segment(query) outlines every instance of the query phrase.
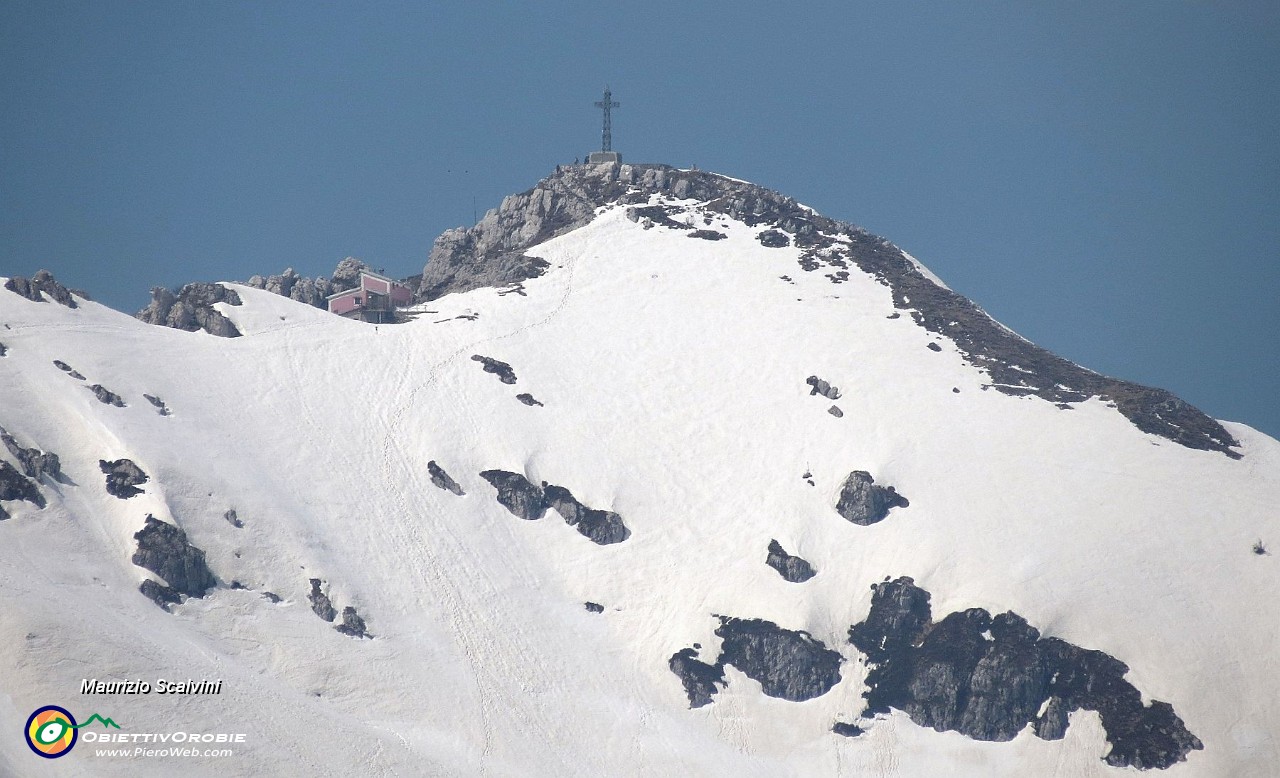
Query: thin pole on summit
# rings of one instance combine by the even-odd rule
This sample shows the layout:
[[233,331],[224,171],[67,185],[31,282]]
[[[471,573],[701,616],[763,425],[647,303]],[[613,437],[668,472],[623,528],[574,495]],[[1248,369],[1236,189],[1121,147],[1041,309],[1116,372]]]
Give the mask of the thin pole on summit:
[[602,109],[603,113],[602,146],[602,151],[607,152],[611,151],[611,109],[615,107],[620,107],[620,103],[612,100],[611,92],[608,86],[606,85],[602,101],[595,102],[595,106]]

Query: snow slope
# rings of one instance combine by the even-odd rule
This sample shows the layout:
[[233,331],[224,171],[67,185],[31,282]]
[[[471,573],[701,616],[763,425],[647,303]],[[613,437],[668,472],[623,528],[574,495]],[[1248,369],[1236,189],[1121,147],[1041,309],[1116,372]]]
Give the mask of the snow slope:
[[[230,340],[150,326],[89,301],[74,310],[0,291],[0,423],[24,445],[58,453],[73,485],[42,483],[49,507],[5,503],[13,518],[0,524],[0,775],[173,775],[173,758],[98,756],[88,741],[54,762],[36,758],[18,736],[29,713],[45,703],[112,716],[126,732],[248,732],[233,756],[184,759],[187,775],[646,775],[1109,776],[1098,715],[1077,711],[1063,741],[1042,741],[1028,730],[1004,744],[921,728],[897,711],[850,739],[829,730],[861,713],[864,670],[846,632],[868,613],[872,583],[906,574],[932,593],[935,616],[972,607],[1018,612],[1044,633],[1120,658],[1145,699],[1166,700],[1206,747],[1163,773],[1172,776],[1274,775],[1280,767],[1280,623],[1277,557],[1252,554],[1255,539],[1280,541],[1280,443],[1237,423],[1240,461],[1145,434],[1097,397],[1064,411],[1041,399],[1000,394],[950,346],[895,312],[888,289],[856,270],[843,285],[795,271],[799,249],[762,247],[755,228],[714,215],[719,242],[631,222],[621,205],[531,251],[552,266],[517,295],[484,288],[435,300],[410,324],[373,328],[241,285],[242,306],[218,306],[246,336]],[[769,620],[810,634],[844,656],[841,681],[826,695],[800,703],[771,698],[734,667],[712,705],[692,710],[667,658],[696,642],[714,659],[716,614]],[[206,555],[220,587],[167,613],[136,591],[149,573],[129,562],[146,513],[179,525]],[[632,535],[618,545],[596,546],[552,514],[524,522],[499,505],[479,471],[502,469],[568,487],[583,504],[620,513]],[[850,470],[867,470],[911,499],[878,525],[856,526],[832,509]],[[222,678],[220,696],[80,696],[81,679]],[[357,606],[375,639],[350,639],[310,611],[308,579],[321,578],[336,607]],[[124,501],[106,494],[97,461],[130,458],[152,477],[143,495]],[[819,574],[806,584],[789,584],[763,563],[771,538],[810,562]],[[506,386],[470,358],[477,353],[511,363],[519,382]],[[432,485],[426,471],[433,459],[464,487],[462,498]],[[84,384],[100,383],[125,398],[125,409],[99,403]],[[810,374],[840,387],[839,401],[809,395]],[[173,414],[161,417],[142,394],[161,396]],[[57,358],[85,375],[81,383],[52,365]],[[246,524],[238,529],[222,518],[230,507]],[[544,408],[515,401],[529,391]]]

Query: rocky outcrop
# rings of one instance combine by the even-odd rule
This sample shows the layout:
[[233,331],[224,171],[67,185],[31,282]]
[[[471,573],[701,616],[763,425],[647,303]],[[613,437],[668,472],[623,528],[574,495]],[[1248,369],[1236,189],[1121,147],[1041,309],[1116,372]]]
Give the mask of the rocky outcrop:
[[838,400],[841,396],[839,389],[831,385],[826,381],[816,376],[811,375],[806,380],[806,384],[811,387],[810,396],[819,395],[823,396],[831,400]]
[[17,276],[11,278],[4,283],[4,288],[16,293],[25,298],[37,302],[46,302],[45,295],[54,301],[69,308],[76,309],[78,306],[70,290],[60,284],[48,270],[39,270],[29,279]]
[[56,481],[65,483],[65,477],[61,470],[59,457],[55,454],[41,451],[36,448],[24,448],[4,428],[0,426],[0,440],[19,463],[25,476],[38,482],[45,474]]
[[53,360],[53,364],[68,375],[78,380],[85,380],[83,375],[81,374],[66,363],[59,360]]
[[144,398],[157,409],[158,414],[162,416],[169,416],[171,412],[163,400],[157,396],[147,394],[143,394]]
[[784,233],[777,230],[764,230],[756,237],[762,246],[773,248],[782,247],[786,247],[790,245],[790,238]]
[[544,516],[548,508],[554,508],[566,522],[586,538],[599,545],[615,544],[627,539],[630,533],[617,513],[590,508],[580,503],[567,488],[543,482],[541,486],[534,485],[523,475],[506,471],[490,470],[479,474],[498,491],[497,500],[514,515],[525,520],[537,520]]
[[334,629],[343,634],[356,638],[371,638],[374,636],[367,632],[365,621],[353,606],[346,606],[343,610],[341,624],[335,625]]
[[628,538],[630,533],[617,513],[589,508],[581,504],[568,489],[543,482],[544,499],[547,505],[556,510],[569,525],[574,527],[582,535],[598,545],[608,545],[622,542]]
[[776,539],[770,541],[766,560],[766,564],[773,568],[786,580],[793,583],[802,583],[814,577],[816,573],[808,562],[801,557],[788,554]]
[[87,388],[91,390],[100,402],[117,407],[126,407],[126,405],[120,396],[99,384],[95,384]]
[[828,412],[831,415],[837,418],[842,418],[844,414],[842,410],[837,406],[833,405],[829,407]]
[[134,316],[144,322],[192,332],[201,330],[220,337],[236,337],[241,334],[232,322],[212,307],[219,303],[237,306],[242,303],[236,291],[215,283],[198,282],[184,285],[177,294],[165,288],[157,287],[152,289],[152,302]]
[[479,355],[472,355],[471,360],[481,363],[485,372],[496,375],[502,383],[511,385],[517,383],[517,378],[511,365],[490,357]]
[[[46,501],[36,485],[9,463],[5,461],[0,461],[0,502],[11,501],[27,501],[43,509],[46,505]],[[9,514],[0,507],[0,519],[9,519]]]
[[198,598],[203,597],[206,591],[216,585],[216,580],[206,564],[204,551],[190,544],[184,531],[179,528],[148,515],[143,529],[134,534],[134,538],[138,543],[138,548],[132,559],[133,564],[149,570],[163,578],[170,588],[180,594]]
[[930,595],[906,577],[875,585],[868,618],[850,628],[849,641],[867,656],[866,716],[898,709],[919,725],[989,741],[1010,741],[1029,724],[1042,739],[1062,739],[1070,712],[1079,709],[1097,711],[1111,747],[1105,759],[1109,765],[1164,769],[1184,760],[1189,751],[1204,748],[1166,702],[1154,701],[1144,707],[1140,692],[1122,678],[1128,671],[1127,665],[1102,652],[1080,648],[1056,638],[1044,638],[1021,617],[1011,611],[995,616],[976,608],[948,615],[936,623],[932,620]]
[[317,308],[327,308],[327,300],[328,296],[354,288],[359,284],[359,275],[362,270],[371,270],[367,264],[353,257],[347,257],[339,262],[330,278],[320,277],[312,278],[298,275],[292,268],[286,268],[282,274],[267,276],[256,275],[250,278],[246,285],[280,295]]
[[534,407],[532,406],[543,407],[543,403],[537,400],[529,393],[516,394],[516,399],[527,406]]
[[763,187],[698,170],[679,170],[663,165],[604,164],[565,166],[523,194],[510,196],[472,228],[452,230],[439,237],[423,272],[419,295],[422,300],[473,288],[504,286],[541,273],[546,263],[531,265],[524,252],[541,242],[589,223],[599,207],[614,204],[633,206],[627,213],[640,223],[690,230],[671,217],[669,207],[650,203],[653,196],[700,201],[702,210],[766,229],[759,236],[766,245],[785,245],[783,239],[801,249],[800,266],[809,272],[827,269],[832,282],[844,281],[855,267],[889,287],[897,309],[909,312],[919,326],[954,343],[965,360],[989,373],[993,389],[1013,395],[1034,395],[1056,404],[1074,403],[1095,396],[1108,400],[1139,429],[1192,448],[1217,451],[1238,458],[1237,441],[1221,424],[1168,392],[1101,375],[1049,353],[1002,327],[971,301],[932,281],[908,256],[890,242],[853,225],[833,220]]
[[731,665],[761,684],[762,692],[768,696],[797,702],[815,698],[826,693],[840,681],[842,656],[805,632],[784,629],[771,622],[758,619],[742,619],[722,616],[715,634],[722,639],[721,651],[715,665],[710,665],[697,659],[696,647],[684,649],[671,657],[669,667],[683,682],[692,708],[710,703],[718,688],[725,685],[724,666]]
[[130,459],[120,459],[112,461],[99,460],[99,468],[106,476],[106,489],[109,494],[121,499],[127,499],[144,492],[137,487],[149,481],[148,475]]
[[721,232],[715,230],[697,229],[688,233],[686,237],[715,241],[726,239],[727,235]]
[[244,522],[239,518],[236,510],[233,508],[227,510],[224,514],[224,519],[234,527],[239,529],[244,527]]
[[327,622],[333,622],[338,613],[333,606],[327,594],[322,591],[323,582],[319,579],[309,579],[310,591],[308,598],[313,612],[323,620]]
[[521,474],[498,470],[481,471],[480,476],[492,485],[497,491],[497,501],[514,515],[525,520],[538,520],[544,516],[548,506],[541,488],[531,483]]
[[432,484],[441,489],[447,490],[458,496],[463,496],[465,493],[459,484],[442,468],[433,460],[428,462],[427,468]]
[[854,471],[845,479],[835,511],[851,522],[865,526],[877,523],[887,517],[890,510],[895,507],[906,507],[910,504],[906,498],[896,492],[895,488],[875,485],[875,480],[867,471]]
[[168,613],[171,605],[182,603],[182,597],[180,593],[171,587],[160,584],[156,581],[148,578],[140,585],[139,589],[142,594]]
[[590,601],[584,603],[585,608],[588,612],[595,613],[603,613],[604,609],[603,605]]
[[698,659],[696,648],[686,648],[673,654],[669,660],[669,669],[682,681],[691,709],[705,706],[712,702],[715,694],[726,685],[723,664],[708,664]]

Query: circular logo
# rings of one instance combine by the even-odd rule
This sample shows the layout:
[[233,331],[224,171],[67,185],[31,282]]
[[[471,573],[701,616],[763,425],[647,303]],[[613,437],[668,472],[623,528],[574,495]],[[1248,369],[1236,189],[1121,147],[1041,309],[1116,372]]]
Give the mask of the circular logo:
[[32,713],[27,722],[24,735],[27,743],[36,754],[49,759],[60,757],[69,752],[76,743],[78,736],[75,719],[70,712],[60,707],[50,705],[41,708]]

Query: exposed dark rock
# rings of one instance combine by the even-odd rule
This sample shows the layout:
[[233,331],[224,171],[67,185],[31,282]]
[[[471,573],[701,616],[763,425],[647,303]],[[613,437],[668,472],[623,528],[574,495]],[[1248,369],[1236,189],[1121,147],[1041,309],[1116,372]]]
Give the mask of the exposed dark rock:
[[4,428],[0,426],[0,440],[19,463],[24,474],[28,477],[38,482],[42,476],[46,474],[55,481],[66,483],[65,477],[61,471],[59,458],[56,454],[43,452],[36,448],[23,448]]
[[590,601],[583,603],[586,610],[593,613],[602,613],[604,609],[603,605]]
[[170,412],[165,403],[161,398],[148,394],[143,394],[144,398],[153,405],[161,416],[169,416]]
[[4,284],[5,288],[16,293],[25,298],[37,302],[45,302],[44,295],[47,295],[56,302],[74,310],[78,305],[72,295],[71,291],[57,282],[48,270],[39,270],[29,280],[23,277],[13,276]]
[[714,230],[698,229],[688,233],[687,237],[715,241],[721,240],[727,238],[726,234]]
[[419,297],[430,299],[449,292],[488,286],[502,286],[521,280],[518,262],[530,247],[590,222],[598,207],[614,204],[634,205],[635,218],[658,222],[668,207],[649,204],[654,195],[701,201],[705,211],[793,235],[793,244],[804,250],[799,263],[808,272],[825,266],[844,271],[854,266],[889,287],[897,308],[909,312],[920,327],[953,341],[968,362],[987,371],[996,390],[1011,394],[1032,394],[1053,403],[1074,403],[1095,395],[1111,401],[1139,429],[1197,449],[1219,451],[1236,459],[1238,443],[1218,422],[1168,392],[1102,376],[1049,353],[1003,328],[971,301],[934,283],[896,246],[857,227],[824,217],[777,193],[755,185],[696,170],[683,171],[662,165],[612,165],[566,166],[521,195],[512,195],[471,229],[452,230],[439,238],[424,271]]
[[543,407],[543,404],[537,400],[529,393],[521,393],[516,396],[516,399],[528,406],[534,406]]
[[134,534],[134,539],[138,541],[138,549],[132,558],[132,563],[160,575],[175,592],[197,598],[202,597],[208,589],[216,586],[216,580],[206,564],[204,551],[190,544],[184,531],[179,528],[148,515],[143,529]]
[[[44,508],[47,502],[35,484],[10,464],[6,461],[0,461],[0,502],[21,500],[30,502],[40,508]],[[4,518],[8,518],[7,512]]]
[[832,405],[828,410],[829,414],[837,418],[842,418],[844,414],[842,410],[838,406]]
[[298,275],[292,268],[286,268],[282,274],[264,277],[259,275],[252,276],[245,285],[274,293],[317,308],[326,309],[328,296],[354,288],[359,284],[359,275],[362,270],[373,270],[367,264],[353,257],[348,257],[339,262],[330,278],[321,277],[313,278]]
[[121,397],[99,384],[95,384],[87,388],[89,388],[100,402],[117,407],[126,407],[126,405]]
[[233,508],[227,510],[224,514],[224,519],[233,526],[239,529],[244,527],[243,521],[238,518],[237,511]]
[[806,379],[806,383],[811,387],[810,396],[819,395],[823,396],[831,400],[838,400],[841,396],[839,389],[831,385],[826,381],[816,376],[811,376]]
[[790,239],[786,234],[776,230],[765,230],[757,236],[760,243],[766,247],[787,247],[791,243]]
[[509,364],[486,356],[474,355],[470,359],[482,363],[485,372],[497,375],[502,383],[507,384],[515,384],[517,379],[513,369]]
[[342,615],[343,616],[342,623],[335,626],[334,628],[341,633],[356,638],[372,638],[373,636],[367,632],[365,621],[358,614],[356,609],[351,606],[345,606]]
[[182,603],[182,597],[180,593],[171,587],[160,584],[156,581],[148,578],[140,585],[139,589],[142,594],[167,612],[170,612],[170,605]]
[[269,591],[262,592],[262,596],[267,599],[274,604],[277,604],[283,600],[279,595]]
[[479,475],[497,489],[497,501],[517,517],[527,520],[537,520],[544,516],[548,506],[541,488],[529,482],[523,475],[501,470],[482,471]]
[[940,352],[942,350],[940,346],[935,342],[931,342],[927,344],[927,348],[932,351],[936,352]]
[[932,622],[929,593],[915,586],[911,577],[875,585],[869,617],[849,630],[850,642],[868,656],[867,713],[901,710],[918,724],[940,731],[954,731],[979,740],[1002,741],[1012,740],[1030,722],[1041,739],[1059,739],[1065,734],[1069,712],[1079,709],[1098,711],[1111,748],[1105,759],[1109,765],[1162,769],[1184,760],[1189,751],[1204,748],[1167,703],[1156,701],[1143,707],[1140,693],[1123,678],[1128,669],[1124,663],[1102,652],[1080,648],[1056,638],[1044,638],[1020,616],[1009,611],[994,617],[982,608],[948,614],[939,622]]
[[701,707],[710,704],[718,690],[725,686],[724,665],[719,663],[711,665],[697,659],[697,651],[693,648],[685,648],[672,655],[669,660],[669,669],[680,678],[688,697],[691,709]]
[[72,377],[81,380],[85,380],[83,375],[64,362],[57,360],[52,361],[58,368]]
[[1253,544],[1252,549],[1253,553],[1260,556],[1270,554],[1262,540],[1259,539]]
[[798,702],[818,697],[830,690],[841,678],[839,666],[842,661],[840,654],[804,632],[784,629],[769,621],[721,617],[721,624],[715,634],[723,639],[719,663],[736,667],[749,677],[761,683],[762,691],[769,696]]
[[240,581],[236,580],[232,580],[229,585],[230,590],[242,590],[247,589]]
[[328,596],[321,589],[322,583],[321,579],[309,579],[311,588],[308,598],[314,613],[326,622],[332,622],[336,618],[337,613]]
[[109,494],[121,499],[127,499],[144,492],[137,487],[147,482],[150,478],[135,463],[128,459],[120,459],[110,462],[103,460],[98,461],[100,469],[106,476],[106,489]]
[[646,228],[656,225],[672,229],[688,230],[693,229],[690,225],[673,219],[672,216],[682,213],[684,209],[678,206],[654,205],[653,206],[635,207],[627,209],[627,215],[630,220],[644,223]]
[[848,737],[856,737],[864,734],[865,730],[859,726],[849,723],[841,722],[837,722],[832,726],[832,731],[836,734]]
[[617,513],[589,508],[581,504],[568,489],[543,482],[544,500],[548,506],[555,509],[569,525],[575,527],[583,536],[600,545],[607,545],[621,542],[627,539],[630,533]]
[[808,562],[800,557],[788,554],[777,540],[771,540],[768,549],[766,564],[773,568],[786,580],[793,583],[802,583],[812,578],[816,573]]
[[2,343],[0,343],[0,357],[3,357],[7,356],[7,347]]
[[845,479],[836,508],[839,514],[853,523],[865,526],[882,521],[893,507],[906,507],[910,504],[907,499],[897,493],[894,487],[875,486],[873,477],[867,471],[854,471]]
[[152,302],[134,316],[144,322],[192,332],[202,330],[219,337],[236,337],[241,334],[232,322],[214,308],[215,304],[241,305],[241,301],[236,291],[215,283],[198,282],[184,285],[177,294],[167,289],[157,287],[152,289]]
[[459,484],[447,474],[448,473],[433,460],[428,462],[427,466],[431,481],[437,487],[451,492],[459,496],[466,494]]

